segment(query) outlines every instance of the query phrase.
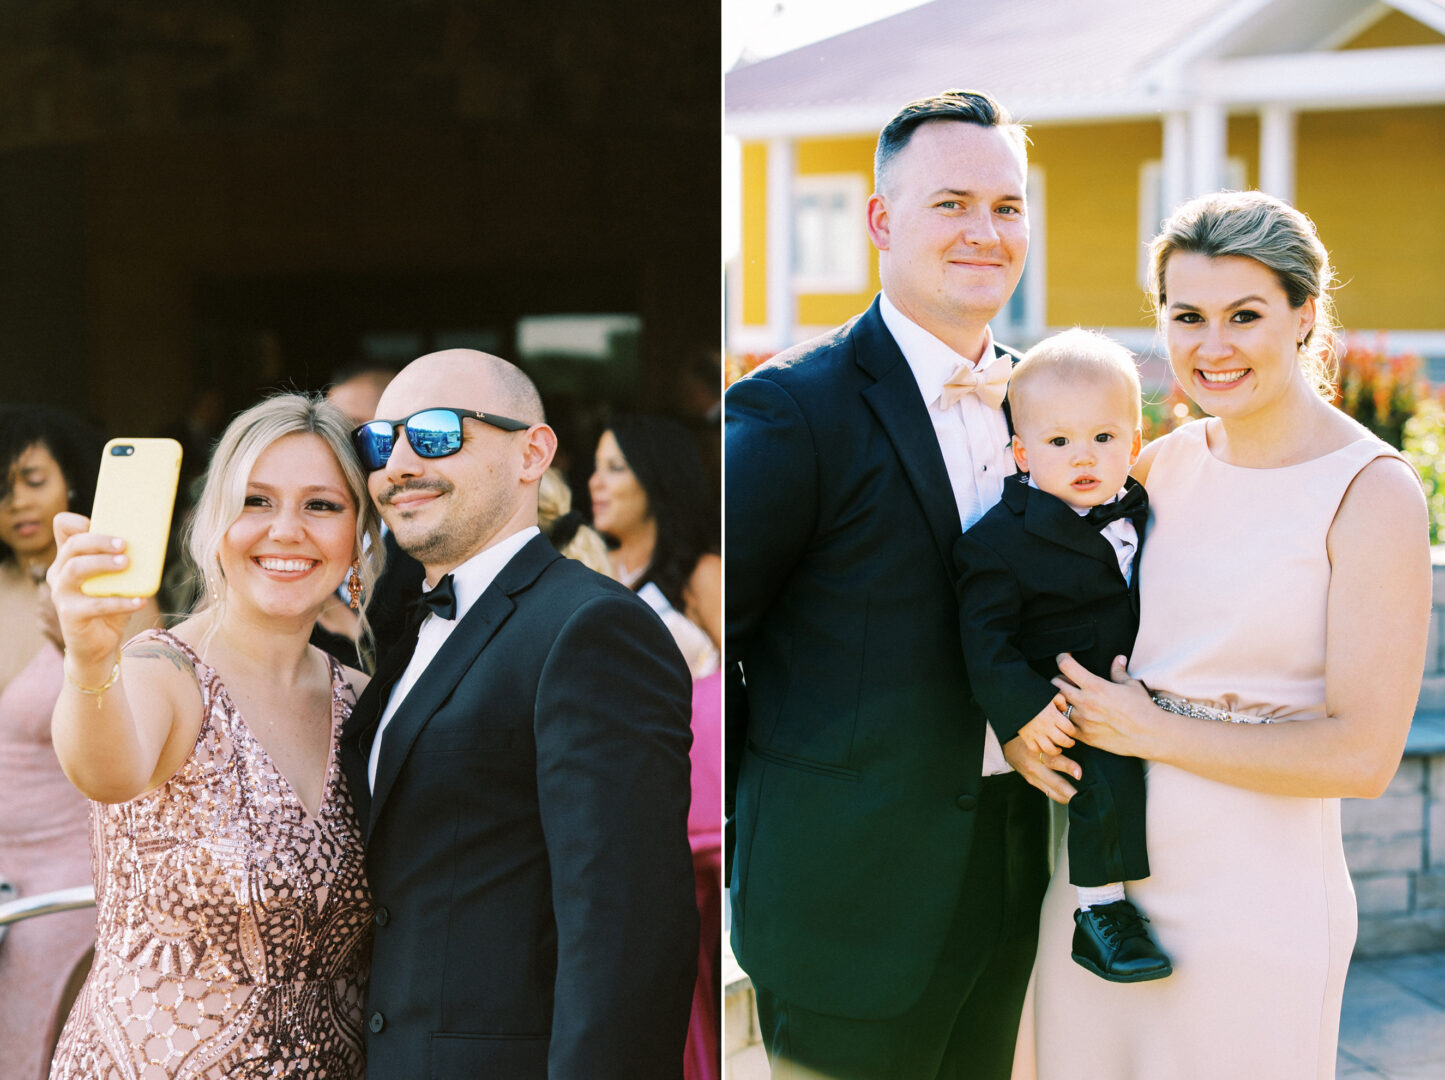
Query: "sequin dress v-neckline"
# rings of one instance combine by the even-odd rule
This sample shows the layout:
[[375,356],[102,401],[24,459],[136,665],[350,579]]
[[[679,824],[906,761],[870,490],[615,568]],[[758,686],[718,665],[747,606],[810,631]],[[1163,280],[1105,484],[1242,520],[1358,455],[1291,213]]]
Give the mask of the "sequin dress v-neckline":
[[190,647],[166,630],[147,634],[174,649],[192,665],[201,693],[203,718],[192,753],[168,782],[124,804],[91,804],[92,850],[96,873],[98,939],[95,965],[64,1031],[52,1068],[52,1080],[159,1080],[292,1077],[301,1080],[359,1080],[365,1074],[361,1016],[372,934],[372,905],[365,878],[360,833],[334,745],[353,698],[339,663],[331,660],[331,746],[321,801],[313,818],[245,721],[217,675]]

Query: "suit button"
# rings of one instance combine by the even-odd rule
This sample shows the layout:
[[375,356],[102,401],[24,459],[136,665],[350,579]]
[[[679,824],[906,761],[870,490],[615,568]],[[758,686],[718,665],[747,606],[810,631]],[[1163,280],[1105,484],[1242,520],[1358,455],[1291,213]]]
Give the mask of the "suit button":
[[374,920],[377,926],[386,926],[389,921],[389,912],[387,908],[383,907],[378,907],[375,911],[374,916]]
[[383,1014],[376,1012],[370,1017],[369,1024],[370,1030],[375,1033],[381,1032],[385,1025],[385,1020]]
[[957,797],[956,804],[961,810],[970,811],[976,808],[978,800],[974,795],[965,794]]

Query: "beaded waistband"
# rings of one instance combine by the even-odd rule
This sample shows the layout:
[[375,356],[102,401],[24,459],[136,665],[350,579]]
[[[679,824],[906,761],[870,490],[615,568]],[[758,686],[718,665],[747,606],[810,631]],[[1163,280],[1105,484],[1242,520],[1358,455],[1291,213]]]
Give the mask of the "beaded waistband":
[[1175,714],[1216,721],[1247,724],[1265,724],[1272,723],[1273,719],[1248,714],[1231,712],[1203,705],[1190,701],[1151,691],[1151,698],[1158,707]]

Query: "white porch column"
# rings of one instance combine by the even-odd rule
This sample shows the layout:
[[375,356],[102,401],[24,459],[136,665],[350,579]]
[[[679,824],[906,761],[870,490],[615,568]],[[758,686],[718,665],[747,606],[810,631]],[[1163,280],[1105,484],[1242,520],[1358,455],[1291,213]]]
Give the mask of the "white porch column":
[[1290,203],[1294,201],[1295,159],[1295,111],[1283,105],[1273,104],[1262,107],[1260,113],[1260,168],[1259,185],[1261,190]]
[[1222,105],[1215,101],[1201,100],[1189,109],[1189,196],[1207,193],[1219,189],[1225,181],[1226,139],[1226,115]]
[[1188,161],[1189,143],[1189,127],[1186,114],[1179,112],[1166,114],[1163,123],[1160,206],[1161,219],[1166,218],[1187,197],[1189,185]]
[[789,138],[775,138],[768,141],[766,210],[767,218],[767,242],[766,247],[768,336],[774,349],[784,349],[793,343],[796,302],[792,286],[793,270],[794,217],[793,206],[794,146]]

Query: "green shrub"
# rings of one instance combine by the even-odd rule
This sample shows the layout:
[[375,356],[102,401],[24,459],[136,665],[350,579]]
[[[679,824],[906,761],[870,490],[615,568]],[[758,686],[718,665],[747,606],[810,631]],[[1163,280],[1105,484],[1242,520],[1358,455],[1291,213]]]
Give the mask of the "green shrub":
[[1421,402],[1416,412],[1404,424],[1403,451],[1416,467],[1424,483],[1430,520],[1430,541],[1432,545],[1440,542],[1445,522],[1445,410],[1438,399],[1428,398]]

